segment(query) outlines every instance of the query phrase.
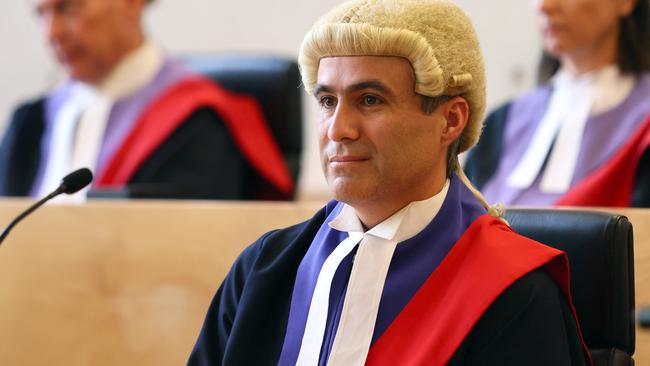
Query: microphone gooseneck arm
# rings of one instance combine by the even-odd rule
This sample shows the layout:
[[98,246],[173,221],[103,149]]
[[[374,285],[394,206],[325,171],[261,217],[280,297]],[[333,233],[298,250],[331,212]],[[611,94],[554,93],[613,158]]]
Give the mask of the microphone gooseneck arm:
[[13,227],[23,219],[46,202],[62,193],[72,194],[82,189],[89,184],[93,180],[92,172],[86,168],[81,168],[69,174],[63,178],[58,188],[43,198],[32,205],[30,207],[15,218],[10,223],[3,231],[0,235],[0,246]]
[[31,213],[42,205],[49,200],[62,193],[63,191],[60,186],[59,188],[40,200],[35,203],[22,213],[11,221],[9,225],[5,228],[0,236],[0,246],[4,240],[14,226]]

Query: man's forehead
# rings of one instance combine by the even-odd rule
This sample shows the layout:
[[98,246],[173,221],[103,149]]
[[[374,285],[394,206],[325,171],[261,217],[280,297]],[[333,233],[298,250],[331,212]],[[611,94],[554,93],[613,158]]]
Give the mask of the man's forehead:
[[79,2],[82,0],[29,0],[28,2],[33,5],[37,7],[40,6],[49,6],[58,4],[62,3]]
[[34,9],[38,10],[49,9],[64,6],[62,5],[79,4],[84,2],[87,0],[30,0],[28,1]]
[[362,56],[337,56],[320,58],[317,79],[317,84],[322,85],[346,87],[344,86],[354,84],[370,80],[376,81],[389,86],[397,84],[406,83],[413,85],[414,79],[413,69],[409,61],[405,58],[393,56]]

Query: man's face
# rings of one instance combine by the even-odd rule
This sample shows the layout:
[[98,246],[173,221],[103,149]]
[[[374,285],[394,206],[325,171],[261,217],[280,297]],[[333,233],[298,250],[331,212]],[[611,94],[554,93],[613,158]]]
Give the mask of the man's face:
[[590,55],[601,48],[608,42],[617,42],[619,33],[619,20],[631,12],[635,4],[634,0],[531,0],[532,5],[537,13],[544,47],[550,53],[556,57]]
[[140,5],[138,1],[118,0],[33,0],[36,12],[40,18],[44,33],[57,59],[71,78],[92,83],[97,82],[106,76],[124,54],[129,51],[132,46],[133,39],[141,34],[137,20]]
[[411,65],[406,59],[395,57],[356,56],[324,58],[320,61],[317,84],[314,94],[320,106],[319,139],[322,166],[329,186],[336,198],[357,208],[361,206],[371,207],[386,202],[392,202],[394,207],[401,207],[412,201],[427,198],[436,193],[436,181],[444,182],[445,176],[446,145],[441,142],[441,135],[446,121],[439,108],[430,115],[425,115],[421,108],[422,97],[414,92],[414,80]]

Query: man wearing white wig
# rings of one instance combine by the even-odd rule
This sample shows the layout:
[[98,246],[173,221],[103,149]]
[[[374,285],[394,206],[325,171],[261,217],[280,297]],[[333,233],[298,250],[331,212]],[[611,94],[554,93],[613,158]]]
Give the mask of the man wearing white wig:
[[[116,191],[129,197],[145,198],[238,199],[248,198],[287,199],[293,191],[293,182],[285,161],[257,102],[249,96],[232,93],[193,71],[181,61],[167,55],[146,34],[143,24],[145,11],[154,0],[29,0],[39,18],[44,36],[66,75],[65,80],[43,96],[22,104],[15,110],[0,143],[0,196],[44,196],[59,186],[61,178],[74,169],[89,167],[95,174],[92,191]],[[65,200],[84,201],[87,194],[85,190]]]
[[568,290],[568,267],[565,254],[515,234],[470,184],[459,167],[457,155],[474,145],[479,137],[485,102],[485,78],[479,46],[469,19],[451,2],[440,0],[356,0],[342,4],[321,18],[304,38],[299,58],[304,85],[320,104],[319,140],[323,170],[334,199],[311,219],[295,226],[266,234],[241,254],[213,300],[188,365],[558,365],[583,365],[592,362],[583,344]]

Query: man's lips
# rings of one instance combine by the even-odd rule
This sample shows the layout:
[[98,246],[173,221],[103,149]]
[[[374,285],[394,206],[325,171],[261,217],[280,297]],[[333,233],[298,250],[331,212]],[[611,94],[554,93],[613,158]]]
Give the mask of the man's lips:
[[551,36],[562,30],[564,28],[562,24],[555,22],[545,22],[542,26],[542,34]]
[[69,64],[74,62],[82,56],[82,52],[79,48],[69,44],[64,46],[65,45],[54,43],[52,47],[59,62],[65,64]]
[[329,162],[336,165],[343,164],[362,162],[368,160],[368,158],[362,156],[346,155],[336,155],[329,158]]

